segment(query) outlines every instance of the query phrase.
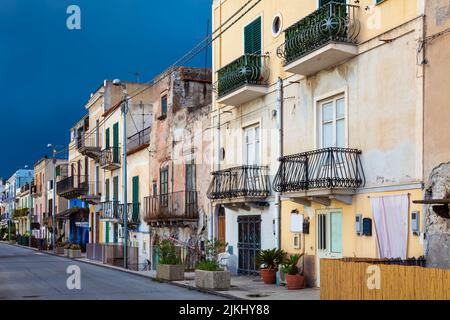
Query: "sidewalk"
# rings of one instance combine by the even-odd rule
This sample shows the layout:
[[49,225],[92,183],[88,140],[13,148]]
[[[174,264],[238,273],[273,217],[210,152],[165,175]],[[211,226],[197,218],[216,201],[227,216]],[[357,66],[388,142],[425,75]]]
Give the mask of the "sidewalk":
[[[269,285],[264,284],[259,277],[237,276],[231,276],[231,288],[227,291],[219,291],[221,292],[201,289],[202,291],[234,299],[255,300],[320,300],[320,288],[308,288],[301,290],[289,290],[283,286]],[[131,273],[152,279],[160,282],[161,280],[156,279],[156,271],[134,271],[108,265],[86,259],[77,259],[77,260],[126,272]],[[195,272],[185,272],[185,280],[181,281],[166,282],[175,285],[177,285],[195,290],[200,290],[200,289],[195,287]]]
[[[264,284],[259,277],[239,276],[231,276],[231,288],[227,291],[215,291],[196,288],[195,283],[195,272],[189,272],[185,273],[185,280],[172,282],[156,279],[156,271],[137,271],[127,270],[123,268],[104,264],[100,262],[90,260],[84,257],[77,259],[71,259],[73,260],[119,271],[137,275],[155,281],[165,282],[170,284],[216,295],[232,299],[247,300],[320,300],[320,288],[308,288],[301,290],[289,290],[283,286],[269,285]],[[61,257],[65,257],[56,254],[51,251],[38,251],[45,254],[54,255]],[[37,249],[33,248],[25,247],[15,244],[17,246],[37,251]],[[7,242],[2,242],[7,244]]]

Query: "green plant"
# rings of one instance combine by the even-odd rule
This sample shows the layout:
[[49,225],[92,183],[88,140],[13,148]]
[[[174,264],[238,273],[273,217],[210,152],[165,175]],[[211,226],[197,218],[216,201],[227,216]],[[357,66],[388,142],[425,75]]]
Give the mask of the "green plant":
[[177,254],[176,249],[172,241],[168,240],[162,240],[159,245],[160,255],[160,264],[171,265],[178,265],[182,264],[182,262],[180,258]]
[[221,249],[228,246],[228,243],[226,243],[217,239],[212,239],[214,240],[206,240],[205,245],[205,250],[207,258],[207,260],[211,260],[216,261],[218,260],[218,256],[220,252]]
[[273,249],[269,249],[260,251],[257,255],[256,258],[256,263],[259,268],[266,269],[277,269],[279,264],[283,263],[286,254],[283,250],[274,248]]
[[72,244],[67,242],[64,246],[64,249],[70,249],[71,245]]
[[292,255],[283,263],[281,267],[281,271],[286,274],[293,275],[303,275],[303,267],[300,271],[297,266],[297,265],[299,261],[304,255],[305,254],[295,254],[293,255]]
[[221,269],[217,261],[211,260],[203,260],[198,263],[196,269],[206,271],[223,271],[222,267]]
[[71,244],[69,248],[69,249],[74,250],[81,250],[81,247],[77,244]]

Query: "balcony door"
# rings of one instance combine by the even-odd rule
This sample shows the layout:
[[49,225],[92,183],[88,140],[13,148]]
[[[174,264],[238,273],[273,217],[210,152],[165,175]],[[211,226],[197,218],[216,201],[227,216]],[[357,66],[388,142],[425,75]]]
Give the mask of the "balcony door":
[[260,125],[255,125],[257,126],[252,126],[244,129],[245,157],[245,161],[246,165],[260,165],[260,156],[261,152],[260,147]]
[[319,105],[320,146],[322,148],[337,147],[346,148],[346,130],[345,107],[345,100],[344,96],[337,96],[337,97],[321,101]]
[[317,269],[317,285],[320,286],[320,259],[335,259],[342,258],[343,247],[342,240],[342,211],[339,209],[334,209],[332,210],[318,210],[316,213],[316,227]]
[[163,167],[165,168],[160,169],[160,207],[168,207],[168,167]]

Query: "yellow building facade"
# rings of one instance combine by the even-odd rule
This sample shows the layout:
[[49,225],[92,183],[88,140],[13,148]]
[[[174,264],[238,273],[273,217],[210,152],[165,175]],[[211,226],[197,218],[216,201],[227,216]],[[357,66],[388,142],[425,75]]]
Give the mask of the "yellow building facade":
[[[270,188],[249,188],[230,196],[229,192],[221,198],[219,187],[214,195],[211,234],[228,242],[235,248],[230,253],[236,261],[238,274],[255,268],[253,248],[265,249],[279,246],[289,253],[306,253],[307,283],[311,285],[320,285],[320,259],[346,257],[418,257],[423,255],[422,207],[411,202],[423,198],[423,53],[418,40],[423,36],[423,20],[424,0],[386,0],[378,3],[374,0],[348,1],[243,1],[213,1],[213,29],[217,32],[213,47],[213,67],[217,93],[213,105],[213,128],[220,128],[213,135],[215,154],[213,165],[214,173],[241,164],[267,166]],[[258,124],[257,163],[246,163],[246,127],[254,123]],[[241,234],[239,220],[250,215],[256,234]],[[267,177],[257,176],[248,181],[247,186],[251,186]],[[398,217],[400,227],[393,228],[392,216]],[[257,239],[251,243],[244,243],[243,239]],[[390,243],[401,242],[401,249]]]

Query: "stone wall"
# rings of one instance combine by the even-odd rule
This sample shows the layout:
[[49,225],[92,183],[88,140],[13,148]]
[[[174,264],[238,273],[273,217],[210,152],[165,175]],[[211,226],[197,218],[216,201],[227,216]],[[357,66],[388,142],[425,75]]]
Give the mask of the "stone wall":
[[[427,266],[437,268],[450,268],[450,220],[439,216],[433,209],[432,205],[426,206],[425,229],[426,240],[425,243],[425,253],[427,260]],[[450,198],[450,162],[440,165],[432,170],[426,189],[426,199],[441,199]]]

